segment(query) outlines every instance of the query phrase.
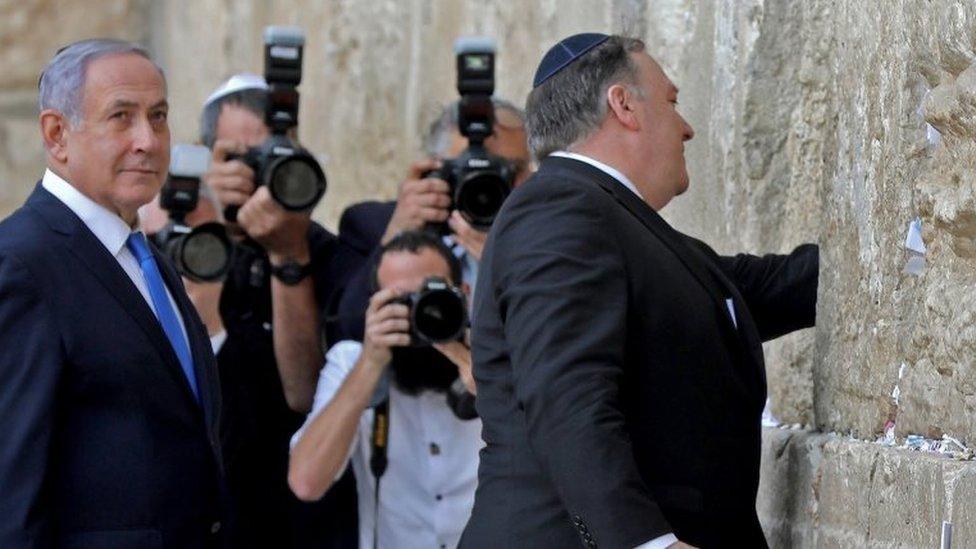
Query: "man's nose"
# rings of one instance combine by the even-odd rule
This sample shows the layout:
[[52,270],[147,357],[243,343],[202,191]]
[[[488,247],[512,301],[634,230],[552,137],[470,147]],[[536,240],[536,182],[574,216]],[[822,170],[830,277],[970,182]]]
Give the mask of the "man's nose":
[[157,129],[149,119],[142,117],[139,122],[132,127],[132,147],[135,152],[149,153],[150,152],[157,152],[162,142],[161,132]]
[[682,122],[684,129],[683,140],[686,141],[691,140],[695,134],[694,130],[690,124],[682,117]]

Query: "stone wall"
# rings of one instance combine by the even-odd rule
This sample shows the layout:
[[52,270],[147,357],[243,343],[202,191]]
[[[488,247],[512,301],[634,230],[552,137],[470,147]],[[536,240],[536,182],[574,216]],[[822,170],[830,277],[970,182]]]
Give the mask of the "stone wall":
[[[419,155],[419,133],[439,106],[455,97],[452,44],[459,35],[483,34],[498,40],[498,94],[522,104],[540,55],[559,38],[579,30],[622,31],[642,37],[681,89],[680,108],[697,132],[687,151],[692,188],[664,211],[678,228],[712,243],[720,251],[784,252],[805,241],[820,242],[822,257],[818,326],[766,346],[773,414],[783,421],[808,426],[811,431],[767,431],[759,511],[774,546],[934,546],[941,520],[954,521],[956,546],[976,547],[972,508],[959,503],[975,496],[974,464],[875,444],[888,425],[895,444],[911,433],[937,439],[946,433],[967,444],[976,444],[976,177],[972,168],[976,159],[976,3],[966,0],[605,0],[408,0],[252,1],[208,0],[15,2],[0,0],[0,57],[5,75],[0,91],[0,217],[21,202],[42,168],[34,102],[37,73],[58,45],[82,36],[104,34],[142,40],[168,69],[174,140],[194,140],[199,106],[213,87],[232,71],[261,71],[261,28],[270,23],[302,25],[308,33],[300,137],[325,163],[331,186],[315,217],[333,228],[343,207],[362,198],[391,197],[407,163]],[[911,275],[904,270],[912,255],[904,246],[910,221],[920,219],[925,266]]]

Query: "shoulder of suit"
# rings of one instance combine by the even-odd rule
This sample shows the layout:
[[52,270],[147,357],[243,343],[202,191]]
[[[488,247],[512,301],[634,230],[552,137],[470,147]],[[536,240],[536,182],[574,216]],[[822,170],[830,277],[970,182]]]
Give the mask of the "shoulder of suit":
[[341,215],[339,225],[339,238],[357,250],[368,252],[377,245],[396,207],[396,201],[367,201],[354,204],[346,208]]
[[563,169],[551,169],[538,172],[512,192],[505,204],[504,209],[517,209],[527,207],[541,206],[557,202],[573,204],[582,209],[593,210],[602,210],[615,203],[615,198],[596,182],[579,173]]
[[0,222],[0,255],[12,255],[17,257],[25,264],[44,259],[50,253],[50,245],[46,242],[51,233],[50,229],[38,215],[39,214],[24,206]]

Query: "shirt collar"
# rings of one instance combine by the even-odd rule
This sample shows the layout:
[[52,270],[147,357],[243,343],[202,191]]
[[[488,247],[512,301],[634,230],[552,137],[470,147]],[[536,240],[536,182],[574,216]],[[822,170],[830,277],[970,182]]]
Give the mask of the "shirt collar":
[[113,256],[117,256],[133,230],[125,221],[115,214],[82,193],[69,183],[51,170],[47,168],[42,180],[42,187],[52,194],[72,210]]
[[631,191],[639,198],[644,199],[634,184],[620,171],[610,166],[592,158],[581,154],[565,151],[557,151],[550,154],[552,156],[574,159],[590,165],[602,171],[615,179]]

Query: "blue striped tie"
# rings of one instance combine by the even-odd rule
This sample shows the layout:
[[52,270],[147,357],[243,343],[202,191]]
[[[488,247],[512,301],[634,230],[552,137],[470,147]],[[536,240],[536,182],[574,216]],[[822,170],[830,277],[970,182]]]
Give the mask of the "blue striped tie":
[[172,306],[167,293],[165,284],[155,259],[150,250],[144,235],[140,232],[132,232],[126,242],[126,246],[139,262],[158,319],[178,358],[183,371],[198,402],[200,401],[191,353],[184,338],[177,315]]

